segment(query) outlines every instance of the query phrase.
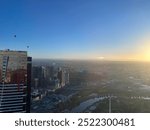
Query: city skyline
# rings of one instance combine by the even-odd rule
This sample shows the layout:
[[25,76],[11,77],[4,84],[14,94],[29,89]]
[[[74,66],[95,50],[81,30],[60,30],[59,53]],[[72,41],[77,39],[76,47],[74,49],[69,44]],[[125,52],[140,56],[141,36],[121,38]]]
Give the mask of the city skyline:
[[0,14],[1,18],[0,23],[0,49],[25,50],[29,51],[29,55],[32,55],[33,58],[66,59],[85,59],[102,60],[145,61],[150,61],[150,37],[149,39],[150,29],[150,0],[125,0],[121,1],[117,0],[71,0],[55,0],[43,0],[45,1],[37,0],[16,0],[12,1],[8,0],[2,0],[0,3]]

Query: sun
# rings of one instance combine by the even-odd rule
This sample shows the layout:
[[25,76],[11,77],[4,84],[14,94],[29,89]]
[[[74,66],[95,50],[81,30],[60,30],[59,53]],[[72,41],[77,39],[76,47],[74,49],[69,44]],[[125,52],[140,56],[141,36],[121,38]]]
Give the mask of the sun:
[[143,48],[142,52],[143,56],[142,55],[142,60],[149,61],[150,61],[150,43],[148,44],[144,47]]
[[143,57],[145,61],[150,61],[150,50],[148,51],[146,51]]
[[104,60],[106,58],[102,56],[98,56],[97,59],[100,60]]

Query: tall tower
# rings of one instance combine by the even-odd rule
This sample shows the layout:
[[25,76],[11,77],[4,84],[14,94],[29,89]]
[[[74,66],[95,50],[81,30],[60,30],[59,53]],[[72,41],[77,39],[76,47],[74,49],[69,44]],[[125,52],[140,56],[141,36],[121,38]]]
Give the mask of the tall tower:
[[65,86],[65,74],[63,70],[59,69],[57,75],[58,80],[59,78],[60,86],[63,87]]
[[27,52],[25,51],[17,51],[4,50],[0,51],[0,112],[4,113],[7,112],[7,113],[12,112],[30,112],[30,96],[31,90],[30,92],[31,86],[31,73],[32,59],[31,57],[27,57]]

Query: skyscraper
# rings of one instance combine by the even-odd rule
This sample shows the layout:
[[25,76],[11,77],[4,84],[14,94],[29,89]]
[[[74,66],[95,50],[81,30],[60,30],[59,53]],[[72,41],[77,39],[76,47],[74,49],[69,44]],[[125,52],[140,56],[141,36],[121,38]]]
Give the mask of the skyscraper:
[[58,71],[57,77],[59,81],[60,85],[60,87],[64,87],[64,86],[69,84],[69,73],[65,70],[61,68],[59,68]]
[[59,81],[60,85],[60,87],[64,87],[65,85],[65,74],[63,70],[61,69],[59,69],[58,72],[57,77]]
[[1,51],[0,52],[0,112],[30,112],[30,102],[31,84],[31,73],[32,59],[31,57],[27,57],[27,52],[25,51],[17,51],[3,50]]

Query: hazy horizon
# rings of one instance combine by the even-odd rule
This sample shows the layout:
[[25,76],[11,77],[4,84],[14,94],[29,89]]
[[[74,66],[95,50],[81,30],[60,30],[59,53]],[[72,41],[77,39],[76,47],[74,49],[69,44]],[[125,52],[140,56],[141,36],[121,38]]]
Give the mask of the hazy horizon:
[[102,62],[145,62],[150,63],[150,61],[145,61],[147,60],[143,61],[145,60],[105,60],[107,59],[103,60],[91,59],[79,59],[75,58],[77,59],[62,58],[33,58],[33,60],[53,60],[60,61],[58,60],[63,61],[63,60],[66,61],[89,61]]

